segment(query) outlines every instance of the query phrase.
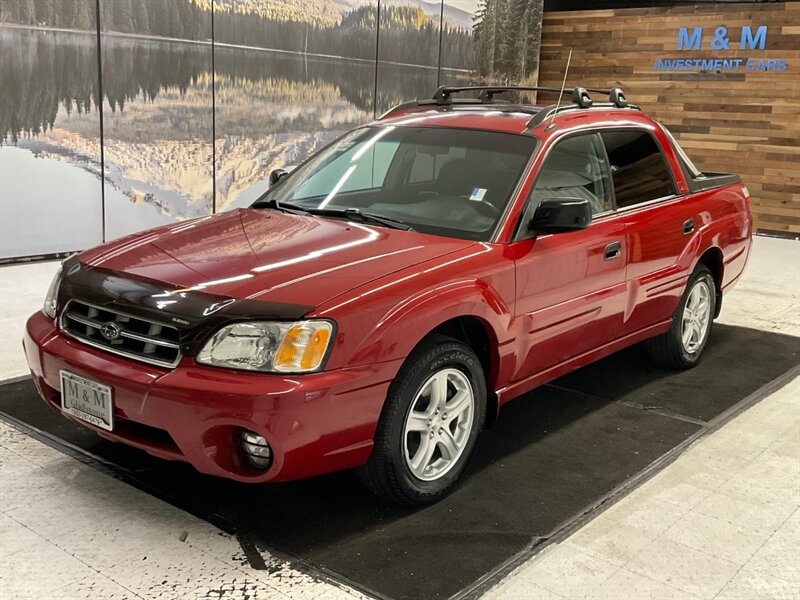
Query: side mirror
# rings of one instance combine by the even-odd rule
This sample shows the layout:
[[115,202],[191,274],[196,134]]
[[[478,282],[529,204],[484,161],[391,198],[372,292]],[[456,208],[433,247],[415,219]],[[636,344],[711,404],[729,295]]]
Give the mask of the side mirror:
[[290,172],[284,169],[280,168],[271,171],[269,178],[270,188],[276,184],[284,177]]
[[592,209],[588,200],[579,198],[556,198],[543,200],[536,210],[528,228],[536,233],[549,234],[562,233],[584,229],[590,225],[592,218]]

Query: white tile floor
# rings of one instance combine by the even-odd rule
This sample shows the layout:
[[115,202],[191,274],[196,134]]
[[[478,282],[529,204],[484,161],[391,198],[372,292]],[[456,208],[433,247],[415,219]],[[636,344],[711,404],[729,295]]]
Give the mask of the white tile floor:
[[[561,543],[548,547],[487,594],[487,598],[589,598],[606,599],[717,598],[721,599],[800,598],[800,379],[796,379],[687,451],[678,460]],[[236,540],[206,523],[52,449],[6,425],[0,424],[0,597],[49,599],[174,598],[355,598],[358,593],[315,580],[278,559],[267,557],[271,569],[262,572],[250,568]],[[759,238],[744,280],[726,300],[720,322],[800,335],[800,242]],[[53,263],[0,267],[0,380],[27,373],[20,345],[24,317],[38,308],[55,267]]]

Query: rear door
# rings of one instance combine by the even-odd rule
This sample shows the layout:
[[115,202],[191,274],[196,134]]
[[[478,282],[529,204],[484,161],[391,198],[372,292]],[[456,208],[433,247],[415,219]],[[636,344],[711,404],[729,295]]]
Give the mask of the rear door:
[[619,335],[624,336],[669,319],[685,286],[690,265],[682,258],[700,225],[697,204],[692,198],[679,196],[677,185],[660,143],[649,130],[642,128],[605,130],[600,132],[606,148],[614,185],[616,207],[626,226],[628,303]]
[[[525,349],[515,379],[519,380],[541,372],[598,347],[613,338],[619,329],[625,304],[625,228],[622,220],[614,216],[610,176],[601,139],[598,133],[571,134],[555,142],[538,172],[523,214],[522,228],[512,246],[515,261],[517,286],[516,317],[522,320],[527,334],[523,342]],[[536,237],[524,229],[541,201],[552,198],[583,198],[589,200],[593,210],[593,222],[585,230]]]

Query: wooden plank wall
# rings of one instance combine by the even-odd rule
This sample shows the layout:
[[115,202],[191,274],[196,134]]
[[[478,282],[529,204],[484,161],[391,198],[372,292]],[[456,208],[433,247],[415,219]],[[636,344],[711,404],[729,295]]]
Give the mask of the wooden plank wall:
[[[796,237],[800,232],[800,1],[787,3],[706,5],[660,8],[549,12],[544,15],[539,80],[539,86],[560,86],[569,47],[574,48],[567,86],[623,87],[630,102],[638,104],[649,114],[670,128],[700,170],[737,172],[751,191],[753,212],[758,230]],[[783,72],[667,72],[654,70],[654,61],[664,58],[740,58],[787,59],[789,68]],[[765,50],[739,50],[741,27],[748,24],[754,33],[761,24],[769,26]],[[701,50],[676,51],[679,27],[693,28],[704,27]],[[710,44],[716,27],[727,25],[731,51],[712,51]]]

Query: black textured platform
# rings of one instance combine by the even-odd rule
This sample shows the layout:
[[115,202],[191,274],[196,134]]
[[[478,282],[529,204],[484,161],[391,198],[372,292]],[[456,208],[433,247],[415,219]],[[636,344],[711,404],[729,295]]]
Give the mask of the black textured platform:
[[800,338],[717,325],[700,365],[691,371],[676,373],[653,368],[639,348],[629,349],[541,388],[505,406],[496,426],[483,434],[462,484],[444,501],[418,511],[386,506],[362,489],[352,473],[345,472],[292,483],[252,486],[201,475],[185,464],[163,462],[138,451],[104,441],[45,406],[28,380],[0,386],[0,412],[113,463],[134,483],[175,504],[218,523],[228,523],[255,548],[277,551],[369,590],[396,599],[445,598],[475,586],[475,582],[535,544],[544,542],[556,531],[607,497],[610,493],[706,429],[707,424],[767,384],[796,367],[800,361]]

